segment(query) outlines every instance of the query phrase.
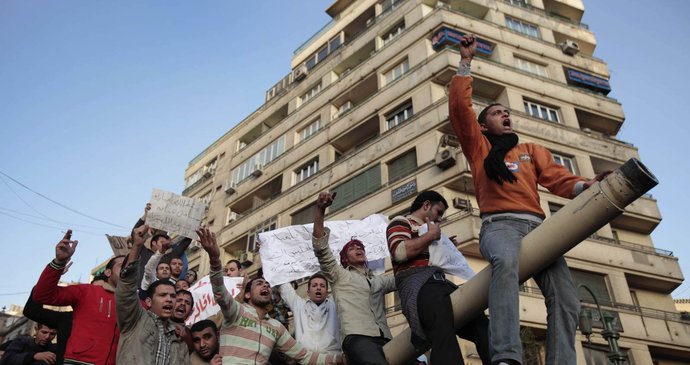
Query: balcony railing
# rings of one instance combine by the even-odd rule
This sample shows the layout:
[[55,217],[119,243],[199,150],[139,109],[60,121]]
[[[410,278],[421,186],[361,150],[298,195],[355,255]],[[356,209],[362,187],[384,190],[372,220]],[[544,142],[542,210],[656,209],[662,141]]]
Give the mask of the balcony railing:
[[616,240],[612,238],[603,237],[596,234],[594,234],[589,237],[593,240],[611,245],[618,246],[622,246],[630,249],[635,251],[662,256],[674,257],[674,256],[672,251],[654,247],[642,245],[634,243],[624,241]]
[[[601,303],[604,308],[617,309],[636,313],[646,317],[654,318],[690,324],[690,317],[680,312],[670,312],[652,308],[648,308],[634,305],[615,302],[609,302]],[[538,287],[524,286],[520,286],[520,291],[525,293],[537,295],[542,295],[542,293]],[[587,305],[595,305],[594,301],[587,299],[581,299],[581,302]]]

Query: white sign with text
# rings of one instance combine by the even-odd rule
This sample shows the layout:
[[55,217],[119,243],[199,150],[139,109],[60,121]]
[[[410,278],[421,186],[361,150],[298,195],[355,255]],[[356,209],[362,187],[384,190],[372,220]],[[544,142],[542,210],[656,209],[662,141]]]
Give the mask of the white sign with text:
[[[278,285],[309,276],[319,271],[319,265],[312,248],[312,238],[313,224],[308,224],[281,228],[271,231],[259,233],[260,251],[264,277],[273,286]],[[354,237],[364,243],[369,268],[376,273],[383,272],[385,258],[390,255],[387,246],[386,229],[389,222],[384,215],[374,214],[362,220],[336,221],[325,222],[325,226],[330,229],[329,245],[335,258],[339,263],[339,253],[343,246]]]
[[[198,280],[195,284],[191,286],[189,290],[192,294],[194,301],[194,305],[192,313],[184,323],[188,326],[214,315],[220,311],[220,307],[215,301],[209,276],[207,275]],[[224,276],[224,282],[225,286],[233,298],[241,291],[237,286],[243,283],[243,277],[230,277]]]
[[150,200],[151,208],[146,217],[146,222],[150,227],[177,234],[193,239],[198,239],[196,231],[200,225],[205,210],[204,203],[194,198],[183,197],[174,193],[156,189],[154,189]]

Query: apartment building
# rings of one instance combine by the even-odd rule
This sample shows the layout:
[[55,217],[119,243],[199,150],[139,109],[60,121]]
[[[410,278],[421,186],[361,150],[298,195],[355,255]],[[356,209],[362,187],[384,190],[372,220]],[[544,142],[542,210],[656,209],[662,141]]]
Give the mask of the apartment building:
[[[333,19],[297,49],[291,61],[291,72],[268,89],[262,105],[192,160],[185,173],[184,195],[201,199],[207,204],[206,223],[217,233],[225,260],[238,257],[253,272],[260,267],[256,236],[260,232],[311,221],[314,200],[320,191],[338,191],[337,198],[328,213],[327,220],[359,219],[375,212],[393,216],[406,212],[415,194],[426,189],[436,189],[452,203],[442,227],[445,233],[458,236],[459,246],[477,272],[487,265],[478,250],[479,219],[470,170],[448,123],[447,88],[460,60],[457,46],[460,35],[470,31],[479,35],[478,56],[473,63],[475,108],[479,111],[490,102],[499,102],[513,109],[514,127],[522,141],[538,142],[551,150],[556,161],[578,175],[591,177],[602,171],[614,169],[630,158],[639,156],[635,145],[615,138],[625,119],[621,103],[607,95],[611,90],[607,63],[593,56],[596,45],[595,35],[581,20],[585,9],[582,0],[336,0],[326,11]],[[681,364],[690,359],[690,322],[675,309],[670,293],[684,281],[674,253],[655,247],[650,234],[662,219],[655,199],[646,195],[629,206],[624,213],[565,255],[576,283],[589,286],[604,309],[616,318],[615,327],[622,334],[619,343],[633,364]],[[531,280],[524,284],[520,302],[526,364],[544,364],[545,308],[537,285]],[[599,333],[601,325],[596,314],[591,342],[578,333],[577,344],[578,364],[606,364],[607,345]],[[396,294],[388,295],[389,323],[395,335],[407,327]],[[548,216],[568,202],[541,188],[541,203]],[[197,268],[202,275],[208,272],[208,259],[196,245],[189,250],[190,267]],[[481,363],[472,344],[461,342],[466,364]],[[583,307],[593,309],[594,299],[582,289]]]

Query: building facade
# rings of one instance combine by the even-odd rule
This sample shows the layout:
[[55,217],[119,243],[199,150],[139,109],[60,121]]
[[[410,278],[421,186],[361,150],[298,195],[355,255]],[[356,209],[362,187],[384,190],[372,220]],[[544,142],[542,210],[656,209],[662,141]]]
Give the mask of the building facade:
[[[581,20],[585,9],[581,0],[338,0],[326,10],[333,20],[297,49],[291,63],[292,71],[267,90],[264,104],[193,159],[186,170],[184,195],[198,198],[207,203],[206,223],[218,236],[225,260],[237,258],[249,265],[249,272],[260,268],[256,234],[285,226],[312,222],[314,200],[320,191],[338,191],[337,198],[327,214],[329,220],[359,219],[375,212],[393,216],[406,212],[417,191],[436,189],[452,203],[441,229],[449,235],[458,235],[459,248],[477,272],[487,265],[478,250],[479,219],[470,170],[449,125],[447,88],[460,59],[457,47],[459,36],[470,31],[479,36],[478,55],[473,64],[475,106],[477,111],[495,100],[513,109],[514,127],[522,141],[538,142],[551,150],[555,159],[576,174],[589,177],[617,167],[630,158],[639,156],[635,146],[615,138],[625,119],[621,104],[607,95],[611,89],[607,63],[592,56],[597,43],[594,35]],[[576,283],[590,286],[605,310],[616,317],[616,326],[621,335],[619,343],[634,364],[681,364],[690,358],[690,322],[681,317],[669,294],[684,281],[676,256],[654,246],[650,234],[662,219],[656,201],[649,195],[638,199],[620,216],[565,255]],[[543,364],[546,309],[535,282],[525,282],[520,301],[526,364]],[[606,343],[600,335],[593,335],[590,342],[578,333],[577,344],[578,364],[606,364]],[[387,299],[390,325],[395,335],[408,326],[392,293]],[[541,188],[541,203],[547,216],[568,202]],[[190,265],[203,275],[208,272],[208,260],[196,245],[189,248]],[[467,364],[481,363],[472,344],[461,343]],[[580,295],[585,308],[592,308],[593,299],[583,290]]]

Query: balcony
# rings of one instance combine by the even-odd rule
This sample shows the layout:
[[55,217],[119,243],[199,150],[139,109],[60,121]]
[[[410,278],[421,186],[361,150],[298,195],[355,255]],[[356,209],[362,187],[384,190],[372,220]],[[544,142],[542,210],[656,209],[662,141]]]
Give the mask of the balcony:
[[619,244],[612,240],[595,236],[582,241],[565,255],[579,260],[608,266],[623,271],[630,285],[644,289],[648,289],[658,292],[669,293],[682,283],[683,277],[677,258],[669,255],[665,250],[658,251],[649,245],[647,249],[643,246],[625,242]]
[[619,216],[612,221],[612,225],[617,227],[636,232],[646,234],[650,234],[657,227],[661,220],[661,214],[655,199],[648,196],[643,196],[627,206],[623,214]]

